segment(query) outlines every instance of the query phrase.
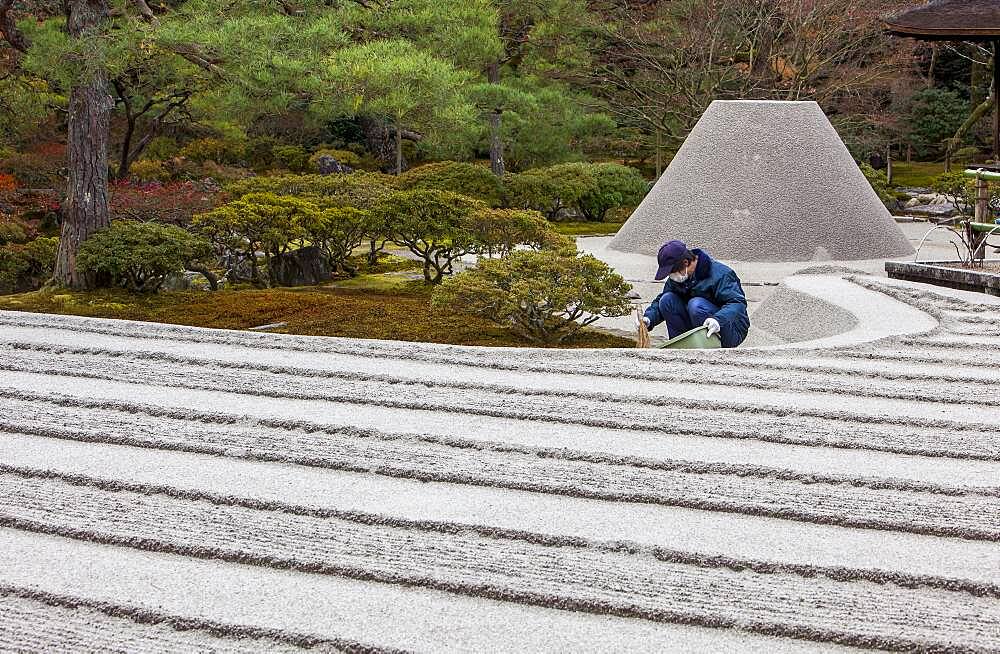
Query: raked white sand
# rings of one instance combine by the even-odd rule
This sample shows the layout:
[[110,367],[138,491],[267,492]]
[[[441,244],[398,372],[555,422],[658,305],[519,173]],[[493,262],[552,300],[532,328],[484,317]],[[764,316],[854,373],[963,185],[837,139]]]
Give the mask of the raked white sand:
[[84,650],[106,643],[130,643],[130,650],[284,651],[312,646],[344,651],[795,651],[843,647],[985,651],[1000,649],[1000,439],[1000,305],[863,276],[847,280],[821,276],[794,278],[796,293],[829,292],[831,284],[855,304],[880,296],[910,318],[904,330],[784,348],[707,352],[506,350],[287,336],[0,312],[0,609],[0,648]]

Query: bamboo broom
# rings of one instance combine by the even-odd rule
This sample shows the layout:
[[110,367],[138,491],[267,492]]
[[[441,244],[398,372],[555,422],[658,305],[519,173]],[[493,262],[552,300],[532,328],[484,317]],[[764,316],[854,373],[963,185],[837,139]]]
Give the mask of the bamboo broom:
[[651,346],[649,332],[644,320],[642,320],[642,315],[639,311],[639,308],[635,308],[638,327],[638,333],[637,337],[636,348],[650,348]]

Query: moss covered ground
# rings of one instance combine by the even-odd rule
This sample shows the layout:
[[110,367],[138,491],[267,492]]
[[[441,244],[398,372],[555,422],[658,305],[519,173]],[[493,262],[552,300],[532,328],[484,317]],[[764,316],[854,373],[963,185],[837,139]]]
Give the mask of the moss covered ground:
[[[893,162],[893,185],[897,187],[931,187],[934,178],[945,172],[943,162]],[[953,164],[953,170],[962,169],[962,164]]]
[[[452,314],[444,315],[430,309],[430,292],[421,282],[383,275],[365,275],[338,286],[308,287],[285,289],[163,292],[158,294],[132,294],[119,290],[77,292],[46,290],[16,295],[0,296],[0,309],[155,322],[226,329],[242,329],[283,322],[288,325],[273,331],[292,334],[384,339],[487,346],[525,346],[531,344],[509,331],[473,315]],[[565,347],[632,347],[631,340],[588,329],[583,335]]]
[[590,236],[613,235],[619,230],[623,223],[621,222],[555,222],[551,224],[558,233],[569,236]]

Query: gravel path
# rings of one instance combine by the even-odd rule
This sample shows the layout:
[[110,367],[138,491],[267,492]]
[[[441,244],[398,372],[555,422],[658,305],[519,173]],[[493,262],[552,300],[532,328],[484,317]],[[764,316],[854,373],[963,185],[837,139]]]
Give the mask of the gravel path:
[[940,324],[933,330],[836,348],[697,352],[508,350],[287,336],[0,312],[0,649],[283,651],[306,648],[328,651],[622,651],[783,651],[853,648],[1000,652],[1000,367],[1000,307],[859,277],[854,282],[924,311]]

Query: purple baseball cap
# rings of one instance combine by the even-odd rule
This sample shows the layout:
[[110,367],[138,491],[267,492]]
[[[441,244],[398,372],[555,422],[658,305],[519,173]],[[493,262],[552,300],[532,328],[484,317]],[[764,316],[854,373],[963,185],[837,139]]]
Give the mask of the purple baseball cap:
[[677,240],[671,240],[666,243],[659,249],[657,257],[659,267],[654,278],[657,280],[663,280],[671,273],[676,265],[682,260],[688,249],[684,242]]

